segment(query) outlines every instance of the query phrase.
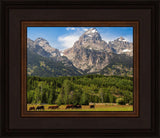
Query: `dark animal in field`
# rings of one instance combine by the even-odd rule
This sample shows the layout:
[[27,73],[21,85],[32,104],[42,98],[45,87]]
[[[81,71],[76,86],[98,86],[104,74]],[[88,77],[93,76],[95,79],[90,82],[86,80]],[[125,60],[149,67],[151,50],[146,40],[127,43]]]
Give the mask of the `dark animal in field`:
[[94,105],[90,105],[90,108],[95,108],[95,106]]
[[72,107],[74,108],[81,108],[81,105],[76,105],[74,106]]
[[81,105],[77,105],[76,109],[77,108],[82,108],[82,106]]
[[71,105],[68,105],[67,104],[66,109],[71,109],[75,106]]
[[35,110],[35,107],[31,107],[30,106],[29,111],[34,110]]
[[48,109],[58,109],[60,107],[58,106],[49,106]]
[[37,106],[36,110],[40,110],[43,109],[44,111],[44,106]]

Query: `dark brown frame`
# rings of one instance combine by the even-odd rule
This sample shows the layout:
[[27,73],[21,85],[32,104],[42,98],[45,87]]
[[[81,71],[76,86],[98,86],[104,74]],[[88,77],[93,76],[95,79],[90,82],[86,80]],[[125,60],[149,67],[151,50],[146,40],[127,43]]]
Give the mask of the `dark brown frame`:
[[[29,138],[38,137],[74,137],[78,138],[83,136],[87,138],[90,137],[119,137],[123,138],[128,137],[144,138],[149,137],[158,138],[160,135],[160,118],[159,114],[160,96],[159,92],[160,88],[159,82],[160,76],[159,70],[160,68],[160,47],[159,49],[160,41],[160,0],[111,0],[46,0],[1,0],[0,3],[0,58],[0,84],[0,137],[24,137]],[[66,21],[70,20],[77,21],[87,20],[102,21],[118,21],[133,21],[138,20],[139,22],[139,68],[139,90],[140,88],[139,97],[139,117],[115,117],[77,118],[66,118],[62,117],[60,118],[48,117],[44,118],[30,117],[21,118],[20,96],[21,88],[20,61],[21,57],[20,24],[21,21],[48,21],[51,19],[54,21]],[[84,16],[79,16],[82,12]],[[123,14],[125,16],[118,16]],[[59,11],[55,13],[54,11]]]
[[[21,21],[21,72],[21,113],[22,117],[138,117],[139,115],[139,22],[137,21]],[[33,111],[31,112],[27,111],[27,100],[26,96],[27,94],[26,89],[27,89],[26,85],[27,75],[27,62],[26,64],[27,58],[27,27],[73,27],[71,26],[78,27],[87,27],[91,26],[96,27],[133,27],[133,77],[134,79],[133,84],[134,88],[133,93],[134,102],[133,107],[133,111],[128,111],[130,112],[124,111],[116,111],[96,112],[97,111],[89,112],[78,112],[80,111],[72,112],[59,112],[61,111],[56,112],[52,111],[53,112],[41,112]]]

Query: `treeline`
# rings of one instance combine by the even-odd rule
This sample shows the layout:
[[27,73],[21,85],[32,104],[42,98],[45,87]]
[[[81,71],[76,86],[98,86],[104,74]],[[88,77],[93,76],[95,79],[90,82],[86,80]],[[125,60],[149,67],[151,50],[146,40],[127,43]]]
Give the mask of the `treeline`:
[[42,103],[55,104],[61,105],[64,104],[71,104],[78,105],[76,104],[84,105],[88,105],[90,102],[95,103],[114,103],[125,104],[127,103],[132,105],[133,103],[133,78],[131,77],[114,76],[94,75],[87,75],[85,76],[63,77],[32,77],[34,76],[27,77],[27,103],[42,104]]

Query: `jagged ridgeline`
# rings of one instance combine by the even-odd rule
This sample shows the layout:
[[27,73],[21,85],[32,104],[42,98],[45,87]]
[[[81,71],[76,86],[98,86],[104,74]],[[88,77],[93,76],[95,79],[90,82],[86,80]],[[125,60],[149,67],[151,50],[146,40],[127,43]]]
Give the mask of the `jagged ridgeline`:
[[106,42],[102,39],[100,34],[96,28],[91,28],[80,36],[79,40],[75,42],[71,48],[61,51],[57,49],[50,46],[48,41],[43,38],[38,38],[34,41],[28,38],[27,41],[27,75],[30,76],[48,77],[69,76],[79,76],[89,74],[99,74],[107,76],[111,75],[126,76],[133,76],[133,43],[127,41],[122,37],[118,38],[113,41]]

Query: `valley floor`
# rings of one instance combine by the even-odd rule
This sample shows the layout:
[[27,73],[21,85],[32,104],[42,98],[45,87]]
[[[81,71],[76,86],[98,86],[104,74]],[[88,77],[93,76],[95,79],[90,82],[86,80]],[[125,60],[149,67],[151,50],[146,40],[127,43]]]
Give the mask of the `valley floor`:
[[[120,105],[114,104],[108,103],[110,104],[95,104],[95,108],[90,108],[90,106],[88,105],[81,105],[83,106],[79,109],[66,109],[66,106],[68,105],[60,105],[58,109],[48,109],[49,106],[55,106],[53,105],[46,104],[42,106],[44,106],[44,110],[38,110],[41,111],[133,111],[133,105]],[[27,104],[27,110],[28,112],[30,107],[35,107],[35,110],[30,110],[33,111],[37,111],[36,108],[37,106],[41,106],[40,105],[34,104]]]

